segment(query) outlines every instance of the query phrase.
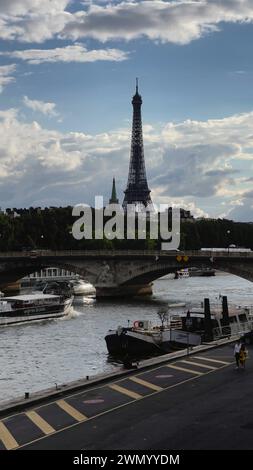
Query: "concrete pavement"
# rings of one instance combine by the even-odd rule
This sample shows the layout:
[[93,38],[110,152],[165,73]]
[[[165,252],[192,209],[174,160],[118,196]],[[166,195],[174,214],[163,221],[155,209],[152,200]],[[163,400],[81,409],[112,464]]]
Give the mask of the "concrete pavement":
[[245,372],[234,370],[233,345],[229,345],[177,359],[173,362],[164,363],[143,371],[133,371],[131,375],[88,390],[82,391],[7,417],[0,422],[0,449],[83,449],[87,450],[128,449],[252,449],[253,412],[252,399],[253,373],[253,359],[248,359]]

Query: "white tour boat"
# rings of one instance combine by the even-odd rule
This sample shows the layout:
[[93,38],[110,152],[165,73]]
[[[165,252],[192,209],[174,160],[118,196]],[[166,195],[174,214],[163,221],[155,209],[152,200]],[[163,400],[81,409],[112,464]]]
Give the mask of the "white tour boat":
[[27,295],[21,295],[1,298],[0,303],[0,326],[4,326],[31,322],[41,320],[53,319],[65,316],[69,313],[73,300],[73,296],[38,293]]
[[82,279],[77,279],[73,280],[70,280],[69,283],[72,289],[74,295],[77,296],[94,295],[96,292],[95,288],[93,285],[86,281]]

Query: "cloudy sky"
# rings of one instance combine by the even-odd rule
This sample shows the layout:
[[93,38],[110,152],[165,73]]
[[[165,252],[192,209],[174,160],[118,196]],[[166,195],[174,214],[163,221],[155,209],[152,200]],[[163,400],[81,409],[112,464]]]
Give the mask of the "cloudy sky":
[[131,101],[137,75],[143,100],[143,123],[147,174],[154,202],[171,203],[190,209],[196,216],[226,217],[237,220],[253,222],[253,0],[82,0],[0,0],[0,207],[17,207],[73,204],[83,202],[94,204],[95,194],[103,194],[106,200],[110,194],[112,177],[116,177],[118,195],[122,201],[128,171],[132,110]]

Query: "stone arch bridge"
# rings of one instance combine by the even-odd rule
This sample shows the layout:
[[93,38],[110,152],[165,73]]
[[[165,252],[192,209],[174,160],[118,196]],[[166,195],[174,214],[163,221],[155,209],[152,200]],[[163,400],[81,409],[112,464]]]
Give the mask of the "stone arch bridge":
[[233,274],[253,282],[253,252],[239,252],[187,251],[183,252],[167,251],[141,251],[137,250],[113,251],[65,251],[35,250],[28,252],[12,252],[0,253],[0,289],[9,284],[18,280],[31,273],[50,266],[63,268],[79,274],[95,286],[98,297],[147,294],[152,294],[152,281],[181,268],[206,266]]

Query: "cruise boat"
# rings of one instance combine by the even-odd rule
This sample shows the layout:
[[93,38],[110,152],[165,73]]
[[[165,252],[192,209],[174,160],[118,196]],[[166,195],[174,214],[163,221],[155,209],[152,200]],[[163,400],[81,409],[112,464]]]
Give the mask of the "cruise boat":
[[76,279],[74,280],[70,280],[69,283],[75,296],[79,296],[94,295],[96,292],[96,290],[94,286],[88,282],[82,279]]
[[181,269],[176,271],[175,274],[175,279],[189,278],[190,276],[188,268],[184,268],[186,269]]
[[[75,279],[77,280],[62,281],[64,280],[52,281],[54,280],[48,281],[38,281],[34,287],[33,292],[39,292],[41,291],[45,293],[55,293],[55,289],[57,288],[63,291],[71,292],[73,296],[79,298],[87,296],[94,296],[96,291],[93,285],[81,279]],[[59,293],[57,289],[57,294]]]
[[215,269],[214,269],[210,267],[191,267],[189,268],[188,269],[190,278],[191,277],[199,276],[203,277],[210,276],[215,276]]
[[65,295],[60,295],[40,293],[35,293],[28,295],[20,295],[1,298],[0,303],[0,326],[5,326],[9,325],[20,324],[37,321],[59,318],[68,315],[70,311],[73,299],[73,296]]
[[190,267],[188,268],[184,268],[176,271],[175,275],[175,279],[180,279],[184,278],[200,276],[200,277],[215,276],[215,271],[213,268],[209,267]]

